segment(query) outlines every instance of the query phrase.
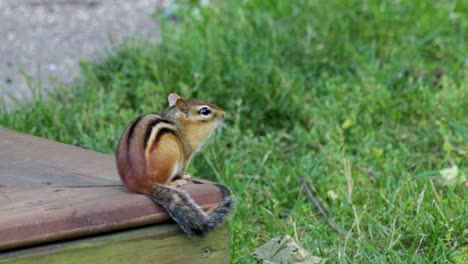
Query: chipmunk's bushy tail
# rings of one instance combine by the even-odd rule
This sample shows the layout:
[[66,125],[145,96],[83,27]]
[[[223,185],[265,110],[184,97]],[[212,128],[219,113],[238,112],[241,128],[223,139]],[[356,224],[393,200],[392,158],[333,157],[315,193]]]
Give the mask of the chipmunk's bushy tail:
[[220,189],[223,199],[212,213],[208,215],[184,192],[178,189],[159,184],[157,184],[152,187],[152,195],[150,196],[157,204],[161,205],[178,224],[187,235],[191,237],[196,237],[203,236],[218,227],[223,223],[229,212],[233,202],[232,200],[231,191],[226,186],[218,184],[214,184]]

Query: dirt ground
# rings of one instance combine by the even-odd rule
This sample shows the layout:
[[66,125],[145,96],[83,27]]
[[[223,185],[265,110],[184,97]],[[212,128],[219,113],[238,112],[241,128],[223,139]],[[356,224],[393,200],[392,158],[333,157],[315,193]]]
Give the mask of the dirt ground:
[[6,0],[0,0],[0,100],[7,97],[8,92],[20,98],[24,95],[29,96],[26,80],[21,73],[23,71],[34,78],[40,77],[41,90],[51,89],[56,81],[65,82],[70,82],[79,76],[78,62],[82,59],[94,60],[106,55],[106,50],[128,37],[138,36],[157,41],[159,37],[159,28],[157,23],[150,18],[150,14],[157,8],[163,7],[169,1],[159,0]]

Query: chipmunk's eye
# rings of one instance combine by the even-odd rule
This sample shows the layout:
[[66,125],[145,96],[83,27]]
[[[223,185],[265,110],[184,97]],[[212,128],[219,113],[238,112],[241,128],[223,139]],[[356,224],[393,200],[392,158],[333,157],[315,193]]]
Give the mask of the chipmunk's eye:
[[202,107],[199,111],[200,114],[205,116],[209,116],[207,115],[211,114],[211,110],[207,107]]

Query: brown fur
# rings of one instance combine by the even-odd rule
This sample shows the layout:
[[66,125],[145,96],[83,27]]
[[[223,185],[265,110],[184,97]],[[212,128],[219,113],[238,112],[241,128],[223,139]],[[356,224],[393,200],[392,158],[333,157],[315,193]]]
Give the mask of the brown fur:
[[[151,184],[154,183],[167,184],[171,179],[175,170],[174,166],[177,166],[177,163],[183,163],[183,148],[179,140],[172,134],[167,134],[162,136],[158,142],[152,146],[148,154],[146,162],[146,172],[148,176],[151,180]],[[168,161],[177,161],[175,162],[166,162]]]
[[[130,191],[150,195],[153,200],[163,206],[189,236],[203,235],[220,225],[228,213],[232,203],[230,192],[227,187],[218,185],[223,193],[223,200],[211,215],[207,215],[183,192],[167,185],[172,185],[171,180],[177,176],[183,176],[195,152],[199,149],[214,130],[216,126],[224,117],[225,113],[218,107],[208,102],[194,99],[185,100],[172,93],[169,97],[170,107],[161,115],[149,114],[138,117],[129,125],[123,134],[116,152],[116,160],[119,174],[123,183]],[[206,106],[211,112],[207,115],[199,110]]]

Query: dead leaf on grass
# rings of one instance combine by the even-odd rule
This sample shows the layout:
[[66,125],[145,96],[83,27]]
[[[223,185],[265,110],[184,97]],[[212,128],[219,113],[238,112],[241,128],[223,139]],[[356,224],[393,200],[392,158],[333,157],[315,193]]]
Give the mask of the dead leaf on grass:
[[325,263],[326,260],[321,258],[317,257],[311,255],[305,250],[290,236],[286,235],[278,238],[274,238],[267,242],[263,245],[256,249],[251,255],[257,260],[262,260],[264,264],[268,264],[273,263],[277,264],[281,263],[310,264]]

